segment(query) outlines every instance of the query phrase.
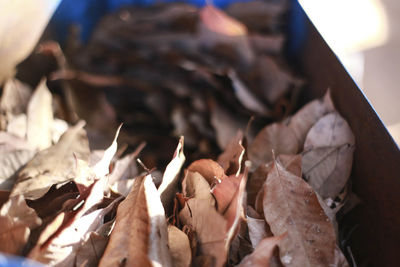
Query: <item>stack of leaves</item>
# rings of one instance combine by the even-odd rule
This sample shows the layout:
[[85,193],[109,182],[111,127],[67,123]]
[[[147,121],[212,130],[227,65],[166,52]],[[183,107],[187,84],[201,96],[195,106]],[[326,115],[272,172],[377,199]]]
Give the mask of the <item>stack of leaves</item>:
[[[58,45],[50,43],[40,46],[40,53],[49,54],[57,60],[59,69],[42,80],[35,89],[13,78],[4,83],[0,104],[0,251],[23,256],[49,265],[62,266],[218,266],[348,266],[341,249],[351,256],[351,249],[339,239],[338,212],[346,213],[358,202],[351,190],[350,178],[355,140],[347,121],[335,110],[328,91],[323,98],[314,100],[289,116],[296,90],[300,83],[283,65],[281,55],[282,40],[280,20],[286,6],[274,3],[255,1],[250,3],[232,5],[225,13],[211,6],[198,10],[186,4],[161,5],[147,9],[141,8],[125,9],[105,19],[86,48],[77,48],[63,54]],[[96,150],[104,141],[99,134],[116,129],[116,116],[126,122],[119,137],[121,126],[116,130],[110,148]],[[48,89],[47,85],[56,87],[61,84],[62,92]],[[126,149],[126,143],[138,145],[135,150]],[[98,87],[107,87],[107,97]],[[248,124],[249,116],[255,116],[254,123]],[[118,148],[117,139],[124,144]],[[171,144],[177,145],[174,154]]]
[[[207,158],[194,161],[182,172],[185,160],[184,151],[184,137],[181,137],[172,159],[163,172],[148,169],[138,158],[143,146],[122,157],[123,149],[118,150],[117,142],[119,127],[110,148],[90,151],[83,120],[71,127],[59,119],[58,124],[67,125],[63,132],[54,130],[57,120],[53,119],[52,96],[43,81],[29,96],[28,86],[11,79],[4,88],[1,100],[2,117],[7,127],[1,133],[2,174],[1,185],[2,205],[0,211],[1,234],[0,251],[19,255],[55,266],[192,266],[259,266],[284,264],[290,266],[344,266],[348,264],[337,246],[336,211],[343,206],[349,207],[351,194],[347,187],[351,169],[355,140],[349,125],[335,110],[328,93],[321,99],[312,101],[286,120],[267,125],[259,131],[251,143],[240,130],[228,143],[225,150],[214,160]],[[41,116],[31,116],[32,111],[41,112]]]
[[[149,145],[143,155],[144,160],[162,166],[167,164],[169,155],[161,153],[171,146],[177,137],[184,134],[189,160],[218,154],[235,135],[238,129],[245,128],[250,118],[254,118],[248,133],[254,135],[255,130],[274,120],[284,118],[293,110],[296,97],[302,82],[288,67],[284,56],[285,26],[284,15],[288,7],[286,1],[254,1],[247,3],[236,3],[227,8],[226,13],[212,6],[207,6],[201,9],[182,3],[159,4],[149,7],[138,7],[126,8],[103,19],[86,45],[81,45],[72,37],[64,52],[66,59],[58,60],[62,67],[51,76],[51,81],[65,81],[70,89],[76,113],[87,121],[89,128],[107,128],[116,119],[124,122],[124,128],[132,133],[124,141],[136,145],[145,140]],[[105,103],[105,94],[110,105]]]

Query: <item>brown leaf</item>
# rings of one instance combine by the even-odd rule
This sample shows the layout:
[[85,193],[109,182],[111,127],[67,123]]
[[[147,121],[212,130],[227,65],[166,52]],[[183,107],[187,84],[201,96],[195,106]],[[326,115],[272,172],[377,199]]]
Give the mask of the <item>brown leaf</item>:
[[329,198],[334,199],[341,191],[349,179],[352,167],[354,146],[347,144],[334,147],[320,147],[312,149],[303,153],[302,164],[304,171],[304,177],[317,193],[324,199]]
[[225,247],[228,252],[229,247],[239,230],[241,220],[245,218],[244,209],[245,202],[246,198],[246,186],[248,175],[249,168],[251,163],[246,160],[244,173],[240,175],[240,183],[238,189],[235,194],[228,208],[224,214],[224,217],[227,221],[228,232]]
[[264,208],[264,216],[271,229],[272,233],[276,236],[281,235],[287,232],[287,236],[283,239],[279,245],[281,262],[287,266],[327,266],[334,263],[334,255],[336,238],[333,227],[330,221],[326,216],[318,201],[316,194],[308,184],[300,178],[287,171],[276,161],[265,183]]
[[217,202],[217,210],[222,214],[224,214],[227,210],[232,201],[235,196],[242,178],[242,175],[238,176],[232,175],[228,177],[227,177],[213,187],[211,191],[215,198]]
[[80,267],[85,267],[96,266],[99,261],[101,256],[106,248],[108,239],[105,237],[96,233],[97,232],[91,232],[86,243],[79,248],[76,254],[75,266]]
[[183,165],[185,161],[185,156],[183,152],[184,146],[184,137],[182,136],[179,141],[178,145],[171,161],[167,166],[164,172],[162,182],[158,189],[161,198],[161,202],[163,203],[165,209],[168,213],[172,211],[173,199],[178,188],[177,188],[179,180],[179,174]]
[[310,102],[304,106],[294,115],[290,119],[288,125],[294,132],[299,143],[300,148],[303,147],[307,134],[311,128],[320,118],[326,114],[335,110],[330,95],[330,91],[328,90],[323,98],[314,100]]
[[261,240],[269,236],[267,230],[267,225],[264,218],[260,219],[251,217],[247,214],[246,219],[248,227],[250,241],[254,249],[259,244]]
[[223,153],[219,155],[217,161],[221,166],[224,170],[227,175],[234,175],[232,174],[238,175],[241,171],[241,166],[243,158],[245,151],[245,149],[242,144],[243,140],[243,133],[239,130],[236,135],[228,144],[225,149]]
[[169,224],[168,229],[168,242],[171,253],[172,261],[173,266],[180,267],[189,267],[191,263],[192,259],[191,250],[188,237],[187,235],[176,227]]
[[317,147],[336,146],[347,144],[354,145],[355,143],[355,138],[350,127],[344,118],[340,116],[339,112],[332,112],[320,118],[313,126],[308,133],[304,145],[304,150],[306,150]]
[[167,230],[164,211],[159,195],[150,175],[136,178],[132,190],[124,201],[118,207],[115,226],[111,234],[109,242],[103,256],[100,261],[99,266],[114,266],[122,264],[126,264],[126,266],[150,266],[154,265],[171,266],[171,260],[167,245]]
[[71,179],[75,177],[74,168],[70,168],[74,165],[75,160],[74,153],[79,159],[89,160],[89,149],[85,131],[82,128],[85,123],[81,122],[76,125],[65,132],[57,144],[36,154],[21,170],[18,174],[17,182],[13,188],[11,195],[12,196],[23,194],[26,199],[35,199],[39,198],[45,194],[53,184],[63,182]]
[[277,161],[289,172],[299,177],[303,176],[302,175],[302,156],[300,155],[288,155],[282,154],[277,157]]
[[202,199],[209,200],[210,205],[214,206],[215,204],[215,200],[213,196],[211,194],[211,188],[209,184],[206,179],[197,172],[195,172],[187,171],[184,179],[182,182],[182,193],[183,191],[185,197],[190,198]]
[[201,159],[193,162],[187,169],[192,172],[197,172],[205,178],[210,185],[212,185],[217,182],[221,181],[227,177],[224,172],[224,169],[216,162],[210,159]]
[[95,232],[91,232],[88,239],[81,245],[77,251],[76,255],[75,264],[74,266],[97,266],[99,262],[101,257],[103,254],[108,242],[109,238],[108,238],[113,228],[115,223],[115,219],[114,219],[100,226]]
[[250,175],[246,190],[247,192],[247,203],[252,206],[254,206],[256,201],[256,198],[259,193],[259,192],[264,187],[262,187],[272,167],[272,166],[272,163],[262,164]]
[[180,211],[179,217],[183,224],[186,225],[195,231],[198,241],[198,255],[206,256],[211,258],[208,266],[212,266],[219,267],[224,265],[227,256],[227,252],[225,248],[226,228],[226,220],[217,212],[213,206],[211,206],[208,200],[198,199],[194,198],[187,200],[185,207]]
[[278,245],[285,236],[285,234],[281,234],[283,235],[272,237],[268,237],[261,240],[258,244],[253,253],[245,257],[242,261],[238,266],[239,267],[253,267],[251,266],[260,267],[265,267],[263,266],[269,267],[270,265],[271,258],[273,257],[274,248]]
[[348,124],[337,112],[333,112],[326,115],[319,120],[311,129],[307,135],[304,147],[305,151],[303,154],[302,165],[304,172],[304,176],[309,183],[320,196],[324,199],[329,197],[333,199],[337,196],[346,184],[351,172],[355,140],[354,136]]
[[32,208],[28,207],[23,196],[18,196],[12,197],[1,207],[0,214],[0,251],[13,254],[19,254],[27,243],[30,232],[30,230],[40,225],[42,221],[36,214],[36,213]]
[[267,126],[260,131],[255,138],[251,144],[248,149],[248,155],[249,159],[254,165],[254,169],[261,165],[269,162],[273,160],[272,149],[276,155],[283,154],[296,154],[299,149],[299,145],[295,135],[292,129],[285,125],[281,123],[274,123]]
[[46,85],[46,81],[47,80],[43,79],[35,90],[29,102],[27,109],[27,139],[30,144],[40,150],[46,149],[52,145],[52,129],[53,119],[52,100],[52,96]]

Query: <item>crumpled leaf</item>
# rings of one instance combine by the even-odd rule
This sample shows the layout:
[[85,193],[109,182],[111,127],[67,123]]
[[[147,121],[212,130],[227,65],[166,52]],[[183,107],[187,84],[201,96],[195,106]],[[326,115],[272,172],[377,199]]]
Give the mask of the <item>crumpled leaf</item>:
[[287,233],[287,235],[279,244],[281,262],[287,266],[327,266],[334,263],[334,256],[336,240],[334,229],[329,219],[325,214],[319,203],[316,195],[312,188],[302,179],[285,170],[278,162],[275,162],[273,167],[267,178],[265,185],[266,192],[263,199],[264,209],[264,216],[271,229],[272,233],[277,236]]
[[37,215],[35,211],[27,205],[23,196],[19,195],[19,196],[12,197],[1,207],[0,214],[0,251],[5,253],[18,254],[22,251],[28,239],[31,230],[36,227],[40,225],[42,221]]
[[250,145],[248,149],[248,155],[249,159],[254,165],[253,169],[254,169],[261,165],[269,162],[273,160],[273,155],[272,151],[274,151],[275,155],[284,154],[296,154],[300,148],[297,140],[293,130],[284,124],[280,123],[274,123],[267,126],[260,131],[254,139]]
[[243,133],[239,130],[237,134],[228,144],[225,149],[223,153],[219,155],[217,161],[221,166],[224,170],[227,175],[233,175],[231,174],[239,175],[241,171],[241,166],[245,151],[245,149],[242,144],[243,142]]
[[223,266],[226,260],[227,254],[225,247],[225,242],[227,230],[227,223],[223,216],[218,213],[213,206],[211,206],[208,200],[198,199],[194,198],[187,201],[184,208],[180,211],[179,216],[181,222],[195,232],[198,240],[198,255],[206,256],[209,261],[207,266],[213,266],[218,267]]
[[109,243],[100,261],[99,266],[113,266],[123,264],[127,266],[171,266],[171,259],[168,249],[168,239],[167,229],[163,206],[159,197],[159,194],[152,180],[151,175],[144,177],[139,177],[135,179],[135,183],[132,190],[124,201],[118,207],[115,226],[111,234]]
[[85,131],[82,129],[85,122],[79,122],[79,123],[64,133],[57,144],[45,150],[38,152],[21,170],[18,174],[17,182],[13,188],[11,196],[22,194],[27,199],[35,199],[39,198],[45,194],[53,184],[67,181],[75,177],[75,169],[70,167],[74,165],[75,160],[74,153],[79,159],[88,160],[89,158],[89,146]]
[[221,182],[226,176],[224,172],[224,169],[216,162],[210,159],[201,159],[193,162],[187,169],[189,171],[193,172],[197,172],[205,178],[210,185],[212,185],[217,182]]
[[314,100],[310,102],[301,108],[296,114],[292,116],[289,120],[288,126],[292,129],[295,134],[297,139],[300,147],[303,147],[307,134],[311,128],[320,118],[326,114],[334,111],[335,109],[332,101],[330,95],[330,91],[328,90],[323,98]]
[[305,143],[305,152],[303,152],[302,166],[305,178],[318,194],[324,199],[329,197],[333,199],[337,196],[346,184],[351,172],[355,140],[354,136],[347,122],[336,112],[332,112],[323,117],[312,127],[307,136]]
[[185,156],[183,152],[184,140],[183,135],[179,141],[178,145],[171,161],[167,166],[164,172],[162,182],[158,189],[161,199],[162,204],[163,203],[164,207],[167,212],[170,212],[172,208],[172,202],[174,197],[177,190],[177,186],[179,181],[179,174],[185,160]]
[[275,248],[281,241],[285,236],[285,234],[280,235],[272,237],[268,237],[261,240],[258,244],[254,251],[249,255],[242,259],[241,263],[236,267],[269,267],[270,265],[271,258],[273,257],[273,252]]
[[184,179],[182,182],[182,193],[183,191],[185,197],[192,198],[209,200],[210,204],[210,205],[214,206],[215,204],[215,200],[213,196],[211,194],[211,189],[210,185],[207,181],[202,175],[197,172],[195,172],[187,171]]
[[81,244],[89,237],[89,233],[97,229],[102,223],[102,218],[114,207],[115,203],[104,209],[91,210],[96,204],[100,203],[103,198],[103,191],[105,180],[103,179],[97,181],[78,198],[71,210],[62,212],[43,230],[36,245],[27,256],[30,258],[54,266],[71,266],[74,261],[76,253]]
[[52,96],[46,85],[46,81],[44,78],[39,84],[35,90],[29,102],[27,109],[27,139],[29,143],[41,150],[45,149],[51,146],[52,142],[52,129],[53,119],[52,100]]
[[180,267],[189,267],[191,263],[192,259],[191,250],[189,240],[187,235],[176,227],[172,225],[168,225],[168,242],[171,253],[172,261],[173,266]]

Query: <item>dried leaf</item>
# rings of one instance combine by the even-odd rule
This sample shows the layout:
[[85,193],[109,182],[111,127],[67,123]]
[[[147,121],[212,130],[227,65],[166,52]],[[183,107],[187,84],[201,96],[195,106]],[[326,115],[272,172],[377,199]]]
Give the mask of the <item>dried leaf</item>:
[[84,124],[82,121],[75,126],[71,128],[62,136],[57,144],[36,154],[21,170],[18,174],[17,182],[12,191],[11,196],[23,194],[26,199],[37,199],[44,195],[53,184],[67,181],[75,177],[75,172],[73,167],[75,162],[74,153],[79,159],[89,160],[89,149],[88,142],[85,131],[82,129]]
[[237,98],[243,106],[249,110],[261,115],[265,116],[269,116],[271,115],[271,111],[257,98],[251,92],[246,86],[239,78],[235,71],[231,70],[228,73],[228,77],[230,78],[232,82],[232,86],[234,90],[235,94]]
[[307,135],[304,145],[304,150],[318,147],[335,146],[340,146],[346,144],[355,145],[355,138],[350,127],[344,118],[342,118],[338,112],[332,112],[324,116],[319,119],[310,130]]
[[221,166],[224,170],[227,175],[233,175],[231,174],[239,175],[241,171],[241,166],[243,158],[245,151],[245,149],[242,144],[243,140],[243,135],[242,131],[239,130],[237,134],[228,144],[223,153],[219,155],[217,161]]
[[139,175],[135,159],[140,152],[143,148],[144,147],[144,143],[143,142],[136,150],[136,151],[123,157],[123,158],[116,161],[114,167],[112,171],[109,175],[109,184],[113,185],[116,182],[122,180],[130,179],[135,177]]
[[[25,139],[27,131],[27,118],[26,114],[21,114],[14,116],[9,116],[11,117],[8,121],[7,127],[6,130],[7,132],[16,136],[20,138]],[[32,144],[31,145],[32,147],[36,147]]]
[[115,226],[111,234],[109,242],[103,256],[100,261],[99,266],[113,266],[123,264],[127,266],[171,266],[171,260],[167,245],[167,230],[164,210],[157,191],[150,175],[136,178],[132,190],[124,201],[118,207]]
[[30,87],[26,84],[16,79],[10,79],[5,82],[3,87],[2,94],[0,100],[0,111],[7,114],[7,113],[15,115],[18,115],[26,112],[27,105],[31,96],[31,91]]
[[104,154],[102,158],[99,162],[97,162],[93,168],[94,174],[95,172],[96,177],[102,177],[108,174],[109,174],[109,168],[111,161],[113,158],[117,150],[117,140],[122,124],[118,127],[115,136],[111,145],[104,153]]
[[29,102],[27,109],[27,139],[29,143],[41,150],[45,149],[51,146],[52,142],[52,129],[53,119],[52,100],[52,96],[46,85],[46,81],[44,78],[37,87],[34,92]]
[[32,208],[28,207],[23,196],[18,196],[12,197],[1,207],[0,214],[0,223],[1,227],[0,238],[0,251],[8,253],[17,254],[21,252],[25,245],[28,240],[30,230],[38,226],[42,223],[42,220],[38,217],[36,213]]
[[275,155],[284,154],[296,154],[300,148],[298,142],[294,133],[292,129],[285,125],[281,123],[274,123],[267,126],[260,131],[255,138],[251,144],[248,149],[248,154],[249,160],[254,164],[254,169],[262,164],[268,163],[273,160],[273,156],[272,151],[274,151]]
[[299,143],[300,147],[303,147],[307,134],[311,128],[320,118],[326,114],[335,110],[330,95],[330,91],[328,90],[323,98],[314,100],[304,106],[294,115],[290,119],[288,125],[294,132]]
[[92,232],[89,236],[85,244],[84,244],[77,250],[75,264],[74,266],[80,267],[84,267],[97,266],[101,256],[106,248],[108,239],[105,237],[96,233],[97,232]]
[[187,170],[193,172],[197,172],[205,178],[210,185],[213,185],[214,183],[222,181],[226,176],[222,167],[216,162],[210,159],[202,159],[194,161],[190,166],[189,166]]
[[171,253],[172,261],[172,265],[178,267],[189,267],[191,263],[192,259],[191,250],[188,237],[186,234],[173,225],[168,225],[168,242]]
[[239,118],[235,117],[231,114],[223,107],[215,104],[211,111],[211,123],[214,128],[216,132],[216,138],[218,145],[221,149],[225,149],[231,140],[236,136],[237,132],[241,129],[245,129],[247,123]]
[[353,154],[355,147],[348,144],[334,147],[321,147],[312,149],[303,153],[302,165],[304,177],[313,188],[323,199],[330,198],[334,199],[341,191],[349,179],[352,167],[353,158]]
[[11,190],[13,187],[17,177],[13,175],[34,156],[35,152],[31,150],[17,150],[13,151],[4,153],[0,152],[0,190]]
[[224,216],[227,221],[228,232],[225,247],[226,247],[227,252],[231,243],[235,237],[239,229],[240,225],[240,221],[245,218],[244,210],[244,206],[246,198],[246,186],[248,175],[249,170],[251,163],[246,160],[244,173],[240,175],[240,183],[238,189],[235,194],[233,199],[228,208],[224,214]]
[[248,227],[250,241],[254,249],[259,244],[261,240],[267,237],[268,237],[267,230],[267,225],[264,219],[261,219],[253,218],[247,215],[246,218],[247,223]]
[[227,210],[229,206],[232,202],[238,190],[242,177],[242,175],[238,176],[232,175],[228,177],[227,177],[213,187],[211,191],[215,198],[217,202],[217,210],[222,214],[224,214]]
[[120,180],[114,183],[110,188],[112,192],[119,194],[125,197],[127,197],[133,186],[136,178],[131,179],[121,180]]
[[277,157],[277,161],[289,172],[299,177],[303,176],[302,175],[302,156],[300,155],[288,155],[282,154]]
[[182,223],[187,226],[195,232],[198,240],[198,255],[210,257],[210,261],[208,266],[213,266],[218,267],[223,266],[226,260],[227,254],[225,247],[226,232],[227,230],[226,226],[227,224],[225,219],[217,212],[213,206],[211,206],[208,200],[198,199],[194,198],[187,201],[184,208],[180,211],[179,216]]
[[209,184],[206,179],[197,172],[195,172],[187,171],[184,179],[182,183],[182,193],[183,191],[185,197],[192,198],[209,200],[210,205],[214,206],[215,204],[215,200],[213,196],[211,194],[211,188]]
[[184,144],[184,139],[182,136],[179,141],[178,145],[173,156],[173,158],[166,168],[164,172],[162,182],[158,190],[161,198],[161,202],[162,202],[167,212],[170,212],[172,209],[172,202],[176,192],[177,192],[177,188],[179,180],[179,174],[185,160],[185,156],[183,152]]
[[236,266],[241,267],[253,267],[251,266],[260,267],[265,267],[263,266],[269,267],[270,265],[271,258],[273,257],[273,253],[274,249],[281,241],[285,236],[285,234],[282,235],[273,237],[271,237],[265,238],[260,241],[255,249],[252,254],[249,255],[245,257],[239,265]]
[[311,129],[307,135],[304,147],[305,151],[303,154],[302,165],[304,172],[304,176],[309,183],[320,196],[324,199],[329,197],[334,199],[344,187],[350,175],[352,166],[355,138],[350,128],[347,123],[337,112],[333,112],[326,115],[319,120]]
[[45,229],[41,234],[36,245],[30,252],[28,257],[41,262],[55,266],[71,266],[74,262],[76,253],[82,242],[86,241],[89,236],[90,232],[95,231],[102,224],[102,220],[107,213],[117,204],[117,200],[108,207],[104,209],[90,210],[103,199],[104,180],[98,180],[82,195],[77,200],[71,211],[66,211],[59,214]]
[[279,244],[281,262],[287,266],[327,266],[334,263],[334,255],[336,238],[332,224],[323,211],[319,203],[316,195],[310,186],[300,178],[287,171],[276,161],[266,181],[265,186],[266,192],[264,196],[264,216],[271,229],[272,233],[276,236],[281,235],[287,232],[287,235]]

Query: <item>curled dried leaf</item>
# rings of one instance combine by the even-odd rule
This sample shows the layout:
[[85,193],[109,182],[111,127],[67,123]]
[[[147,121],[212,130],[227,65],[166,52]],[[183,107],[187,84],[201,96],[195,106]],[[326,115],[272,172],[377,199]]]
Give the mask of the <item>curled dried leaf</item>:
[[276,236],[287,233],[287,235],[279,244],[281,262],[287,266],[326,266],[334,263],[334,254],[336,243],[336,238],[333,226],[321,207],[314,191],[304,180],[287,171],[276,161],[267,179],[265,185],[265,193],[263,201],[264,207],[264,216],[271,229],[272,233]]

